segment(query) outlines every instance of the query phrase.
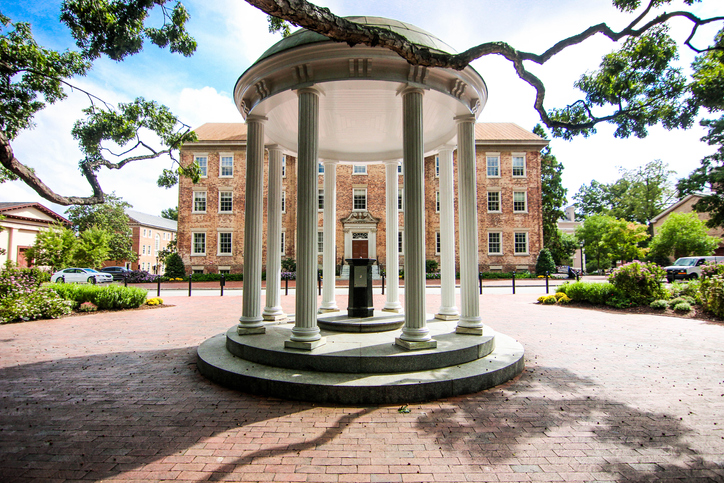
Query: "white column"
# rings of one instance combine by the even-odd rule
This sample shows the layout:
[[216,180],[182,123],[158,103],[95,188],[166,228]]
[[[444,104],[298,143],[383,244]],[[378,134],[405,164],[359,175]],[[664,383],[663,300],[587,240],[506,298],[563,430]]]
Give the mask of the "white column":
[[398,241],[399,224],[398,203],[399,190],[398,161],[385,161],[386,177],[386,252],[387,294],[386,302],[382,310],[385,311],[398,313],[402,312],[402,306],[399,300],[399,264]]
[[455,235],[454,212],[454,195],[453,154],[454,146],[445,146],[439,151],[440,169],[439,177],[440,199],[440,224],[441,262],[440,266],[441,274],[441,305],[435,317],[444,320],[459,320],[459,312],[455,304]]
[[424,166],[423,125],[423,92],[420,88],[408,87],[401,93],[403,105],[403,171],[405,186],[403,194],[405,225],[404,235],[405,255],[405,323],[400,337],[396,339],[396,344],[407,349],[424,349],[437,347],[437,342],[431,338],[429,329],[426,324],[425,295],[426,276],[425,271]]
[[247,139],[245,220],[244,237],[244,285],[242,295],[242,314],[237,330],[239,335],[257,334],[265,332],[261,310],[261,284],[263,220],[263,181],[264,153],[264,123],[267,119],[260,116],[248,116],[247,121]]
[[269,160],[269,173],[267,215],[267,247],[266,282],[266,305],[262,314],[263,320],[276,321],[285,320],[286,316],[283,311],[280,304],[281,262],[281,232],[282,224],[281,207],[282,185],[282,162],[283,154],[281,148],[277,145],[268,146]]
[[324,160],[324,178],[323,237],[323,272],[322,303],[319,311],[322,313],[339,311],[335,297],[336,262],[336,174],[337,162]]
[[461,314],[456,331],[457,333],[479,335],[483,335],[483,323],[479,313],[479,300],[477,283],[478,275],[478,226],[476,168],[474,129],[475,117],[471,115],[456,118],[458,125],[458,187],[460,220],[459,224],[461,275],[460,279],[461,287]]
[[317,179],[318,174],[319,104],[319,90],[312,87],[297,90],[299,115],[298,128],[298,170],[297,203],[297,264],[295,325],[289,340],[285,341],[285,347],[300,349],[311,350],[325,343],[325,339],[321,337],[317,321],[316,293],[317,271],[317,228],[318,196]]

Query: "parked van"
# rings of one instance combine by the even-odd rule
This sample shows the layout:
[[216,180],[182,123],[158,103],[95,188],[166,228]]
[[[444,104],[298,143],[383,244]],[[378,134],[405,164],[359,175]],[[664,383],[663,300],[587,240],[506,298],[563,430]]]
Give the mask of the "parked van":
[[701,256],[697,257],[683,257],[676,260],[673,265],[664,268],[668,282],[672,282],[677,279],[695,279],[701,277],[701,267],[705,264],[710,263],[724,263],[724,257],[716,256]]

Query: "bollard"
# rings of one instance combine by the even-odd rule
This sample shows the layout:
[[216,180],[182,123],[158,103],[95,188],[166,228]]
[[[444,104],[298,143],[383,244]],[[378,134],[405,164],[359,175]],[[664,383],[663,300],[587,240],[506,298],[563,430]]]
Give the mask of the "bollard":
[[318,272],[318,295],[321,296],[322,294],[322,279],[321,274],[320,276]]
[[515,286],[515,277],[516,273],[515,268],[512,273],[512,293],[514,294],[516,293]]
[[285,295],[288,295],[288,284],[289,278],[285,278]]
[[159,276],[157,279],[157,297],[160,297],[160,294],[161,280]]
[[546,294],[550,293],[549,292],[549,271],[546,271],[545,277],[546,285]]
[[385,293],[385,282],[386,276],[384,272],[382,274],[382,279],[381,284],[382,282],[381,294],[384,295]]
[[481,296],[483,292],[483,285],[482,283],[483,279],[482,272],[479,272],[479,292]]
[[223,296],[224,294],[225,280],[225,275],[223,274],[221,274],[220,283],[220,296]]
[[189,276],[189,281],[188,296],[191,297],[192,291],[192,277],[193,273],[190,273]]
[[580,281],[580,272],[577,271],[576,274],[576,280],[577,282]]
[[125,274],[123,275],[124,279],[124,287],[125,287],[129,286],[127,285],[128,281],[127,283],[127,278]]

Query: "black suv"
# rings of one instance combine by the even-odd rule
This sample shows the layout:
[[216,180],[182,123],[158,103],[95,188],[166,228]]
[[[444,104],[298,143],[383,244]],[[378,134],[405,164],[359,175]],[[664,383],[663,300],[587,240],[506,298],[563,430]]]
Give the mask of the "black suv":
[[125,267],[115,266],[111,266],[109,267],[105,267],[100,270],[102,272],[108,273],[112,275],[114,281],[119,280],[123,280],[126,276],[126,274],[132,272]]

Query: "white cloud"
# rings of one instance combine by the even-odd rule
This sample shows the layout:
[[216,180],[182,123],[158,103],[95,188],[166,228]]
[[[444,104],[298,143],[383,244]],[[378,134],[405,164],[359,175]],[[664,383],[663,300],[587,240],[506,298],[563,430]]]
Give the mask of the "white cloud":
[[208,122],[244,122],[243,118],[237,109],[231,96],[217,92],[213,87],[207,87],[200,89],[183,89],[179,94],[176,100],[172,104],[173,110],[185,123],[189,124],[194,128]]

